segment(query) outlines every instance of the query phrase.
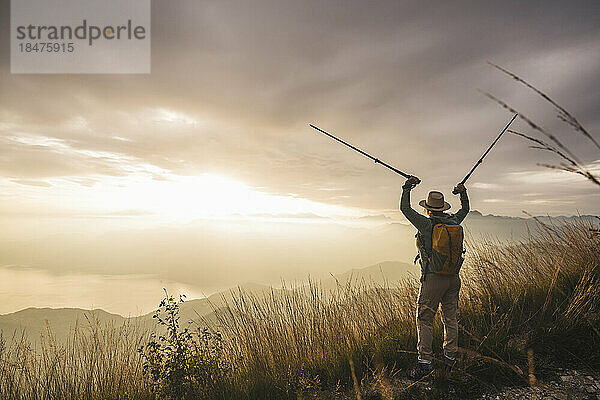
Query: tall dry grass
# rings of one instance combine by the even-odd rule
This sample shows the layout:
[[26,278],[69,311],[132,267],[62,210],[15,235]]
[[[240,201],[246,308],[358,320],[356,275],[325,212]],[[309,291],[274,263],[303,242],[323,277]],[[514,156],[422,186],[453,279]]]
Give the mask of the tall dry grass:
[[[528,351],[533,353],[541,371],[553,364],[600,365],[600,337],[598,333],[600,304],[600,237],[594,234],[592,224],[582,220],[574,223],[551,225],[538,222],[537,231],[526,240],[515,243],[480,243],[470,246],[467,264],[461,274],[463,283],[459,316],[462,362],[454,378],[457,385],[464,383],[481,387],[506,383],[527,383]],[[373,287],[360,281],[341,287],[330,295],[324,294],[317,283],[280,292],[274,291],[267,297],[238,292],[232,303],[219,313],[219,320],[227,338],[228,354],[236,372],[231,383],[250,398],[274,398],[291,397],[307,388],[352,385],[352,368],[359,380],[373,377],[382,369],[403,373],[413,364],[416,339],[414,313],[418,282],[408,280],[391,287]],[[440,351],[442,335],[439,317],[434,328],[436,335],[435,347]]]
[[582,220],[574,223],[549,225],[538,221],[537,232],[524,241],[502,245],[486,243],[476,245],[472,251],[469,266],[463,277],[466,283],[461,309],[461,328],[464,333],[462,346],[480,351],[510,365],[526,370],[527,360],[526,350],[532,348],[540,365],[551,366],[558,363],[598,365],[600,361],[600,352],[596,350],[600,340],[597,328],[600,321],[600,239],[594,232],[593,222]]
[[[257,295],[238,290],[226,306],[216,310],[218,326],[223,335],[214,363],[224,369],[215,378],[202,369],[203,377],[184,377],[187,387],[184,395],[170,394],[171,398],[202,398],[279,399],[338,390],[360,395],[369,385],[378,387],[379,398],[434,396],[442,392],[415,393],[416,388],[399,380],[413,363],[416,342],[414,317],[418,280],[408,280],[377,288],[367,282],[351,282],[325,294],[318,282],[273,291],[267,295]],[[455,396],[464,397],[506,383],[526,384],[536,380],[531,372],[542,374],[556,366],[574,365],[590,369],[600,367],[600,237],[589,219],[552,225],[538,221],[536,232],[524,241],[508,243],[488,242],[470,244],[463,272],[459,317],[461,360],[439,389],[453,388]],[[193,371],[196,365],[212,365],[206,354],[180,358],[184,362],[173,363],[169,353],[168,339],[178,336],[176,349],[193,348],[184,343],[189,335],[167,335],[162,358],[154,366],[162,381],[153,381],[151,376],[143,373],[143,357],[137,352],[152,340],[146,332],[131,325],[119,327],[101,326],[92,322],[84,329],[78,329],[67,344],[59,345],[49,334],[38,349],[31,348],[24,340],[14,346],[0,348],[0,399],[141,399],[168,398],[160,384],[172,384],[171,376],[182,377],[173,367]],[[434,326],[434,350],[441,355],[442,328],[438,317]]]
[[74,327],[66,343],[59,343],[49,329],[42,337],[38,348],[34,347],[28,340],[23,332],[10,346],[6,346],[3,340],[0,346],[0,398],[8,400],[103,399],[154,399],[149,380],[143,375],[141,361],[137,349],[148,340],[148,334],[140,327],[128,322],[118,326],[100,323],[91,313],[87,321]]
[[[506,102],[498,98],[491,93],[479,90],[487,97],[512,113],[518,114],[519,118],[526,122],[531,131],[544,136],[551,141],[549,143],[527,134],[511,130],[507,131],[525,139],[531,143],[535,143],[529,148],[546,151],[557,155],[561,161],[558,165],[542,163],[537,164],[550,169],[560,170],[577,174],[582,176],[595,185],[600,186],[600,178],[595,171],[592,170],[590,165],[580,160],[563,142],[557,135],[542,127],[540,123],[534,121],[523,113],[518,111]],[[600,150],[600,144],[580,122],[576,119],[574,115],[567,110],[548,95],[521,77],[501,66],[489,62],[487,63],[507,76],[513,79],[540,97],[557,112],[557,118],[571,128],[576,133],[582,135],[585,139],[590,141],[596,149]]]
[[417,291],[416,282],[407,280],[394,287],[374,287],[365,282],[351,282],[330,293],[324,293],[317,282],[310,282],[305,286],[285,289],[284,293],[273,290],[269,296],[256,296],[240,291],[234,297],[234,301],[218,312],[218,319],[227,338],[229,353],[235,363],[235,384],[244,387],[244,392],[251,394],[271,393],[275,396],[292,394],[305,388],[318,387],[332,387],[348,383],[353,363],[359,376],[365,375],[366,368],[385,365],[391,362],[407,359],[407,354],[395,351],[407,347],[390,339],[396,339],[406,343],[414,341],[414,302]]

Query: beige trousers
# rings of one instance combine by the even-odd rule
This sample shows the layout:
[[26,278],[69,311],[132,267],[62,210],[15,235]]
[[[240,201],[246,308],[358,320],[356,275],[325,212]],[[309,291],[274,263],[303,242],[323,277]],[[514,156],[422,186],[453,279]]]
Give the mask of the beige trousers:
[[418,299],[416,323],[418,336],[417,350],[421,360],[431,361],[433,357],[432,350],[432,329],[434,318],[440,303],[442,306],[442,318],[444,326],[444,355],[455,360],[458,349],[458,328],[457,317],[458,301],[461,282],[458,275],[440,275],[431,273],[426,275],[425,281],[422,281]]

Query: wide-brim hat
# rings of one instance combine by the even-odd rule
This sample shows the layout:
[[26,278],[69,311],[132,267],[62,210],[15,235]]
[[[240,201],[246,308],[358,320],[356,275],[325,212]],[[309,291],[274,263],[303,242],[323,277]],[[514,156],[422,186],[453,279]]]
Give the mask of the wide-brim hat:
[[450,204],[444,201],[444,197],[443,193],[436,191],[431,191],[428,195],[426,200],[420,200],[419,205],[429,210],[434,211],[445,211],[451,208]]

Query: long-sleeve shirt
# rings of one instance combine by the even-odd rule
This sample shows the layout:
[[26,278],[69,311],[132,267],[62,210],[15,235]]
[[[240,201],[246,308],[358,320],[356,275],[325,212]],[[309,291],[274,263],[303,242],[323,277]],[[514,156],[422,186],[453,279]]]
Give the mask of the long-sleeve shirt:
[[[431,252],[431,248],[433,223],[431,219],[423,214],[419,213],[412,208],[410,202],[410,188],[403,187],[403,190],[400,202],[400,210],[412,225],[416,227],[421,237],[423,245],[428,252]],[[465,219],[470,209],[468,196],[466,190],[460,193],[461,209],[453,214],[449,214],[441,212],[433,212],[433,218],[444,223],[458,225]],[[421,259],[421,271],[423,275],[431,272],[426,262]]]

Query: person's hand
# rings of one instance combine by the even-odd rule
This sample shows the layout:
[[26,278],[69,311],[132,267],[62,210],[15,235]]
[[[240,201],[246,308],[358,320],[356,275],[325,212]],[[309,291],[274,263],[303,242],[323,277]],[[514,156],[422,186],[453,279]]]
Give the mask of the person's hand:
[[417,185],[421,182],[421,180],[415,176],[410,176],[406,181],[403,187],[411,189]]
[[458,194],[466,191],[464,184],[460,183],[458,184],[457,184],[453,190],[454,195],[455,194]]

